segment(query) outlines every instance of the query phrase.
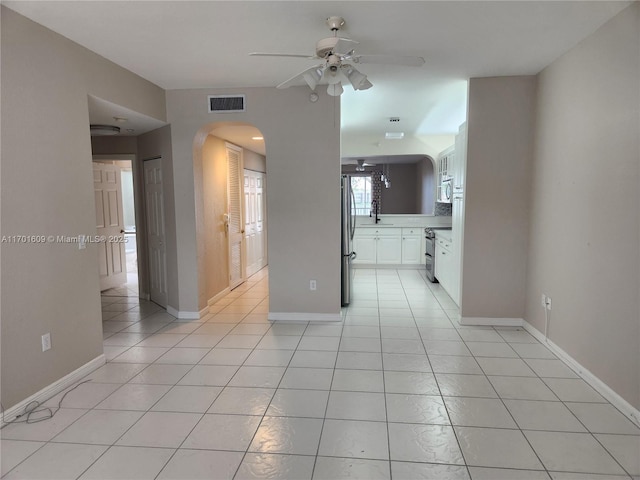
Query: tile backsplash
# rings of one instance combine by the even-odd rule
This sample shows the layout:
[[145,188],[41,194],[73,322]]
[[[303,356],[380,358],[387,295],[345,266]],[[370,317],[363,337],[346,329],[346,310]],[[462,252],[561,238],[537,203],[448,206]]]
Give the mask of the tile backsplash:
[[450,203],[442,203],[436,202],[435,204],[434,211],[434,215],[437,216],[451,216],[452,214],[452,204]]

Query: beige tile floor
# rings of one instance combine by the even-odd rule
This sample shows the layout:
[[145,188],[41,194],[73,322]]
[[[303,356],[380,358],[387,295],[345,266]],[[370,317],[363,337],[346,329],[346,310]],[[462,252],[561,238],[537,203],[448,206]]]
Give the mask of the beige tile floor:
[[[92,379],[69,394],[53,420],[29,425],[10,425],[2,430],[2,478],[91,479],[247,479],[251,478],[314,479],[554,479],[640,479],[640,430],[525,330],[458,326],[456,307],[438,285],[427,283],[419,270],[359,270],[355,272],[353,300],[341,324],[272,324],[267,321],[268,301],[267,270],[263,270],[212,307],[210,315],[198,321],[178,321],[150,302],[138,301],[131,289],[114,290],[103,296],[104,351],[109,362],[86,378]],[[56,406],[60,395],[47,402]]]

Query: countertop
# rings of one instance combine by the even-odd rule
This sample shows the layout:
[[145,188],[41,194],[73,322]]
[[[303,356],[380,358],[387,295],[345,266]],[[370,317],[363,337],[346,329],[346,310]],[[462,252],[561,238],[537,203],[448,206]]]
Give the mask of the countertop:
[[452,233],[451,229],[434,229],[435,235],[436,233],[436,238],[440,238],[448,240],[450,242],[452,242]]

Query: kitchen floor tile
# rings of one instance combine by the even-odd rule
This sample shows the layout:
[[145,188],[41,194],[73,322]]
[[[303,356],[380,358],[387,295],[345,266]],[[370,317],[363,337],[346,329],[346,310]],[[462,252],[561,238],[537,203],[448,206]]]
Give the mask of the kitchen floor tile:
[[384,460],[370,460],[349,458],[329,457],[318,457],[315,467],[313,477],[314,480],[358,480],[390,480],[389,462]]
[[556,395],[547,387],[543,381],[538,378],[531,377],[488,376],[489,380],[501,398],[506,399],[537,400],[558,401]]
[[0,431],[2,439],[40,441],[49,441],[87,412],[87,410],[81,409],[71,409],[61,408],[50,420],[27,424],[23,422],[14,423],[7,425]]
[[502,401],[498,399],[484,398],[448,397],[444,397],[445,404],[453,425],[475,427],[508,428],[518,428]]
[[595,437],[629,474],[636,476],[640,476],[640,436],[629,435],[596,434]]
[[536,375],[534,372],[523,360],[514,358],[498,358],[480,357],[476,359],[486,375],[490,376],[491,375],[535,377]]
[[392,478],[395,480],[414,480],[418,479],[437,480],[471,480],[467,471],[467,467],[452,465],[448,465],[428,463],[416,463],[393,461],[391,463]]
[[175,347],[184,348],[212,348],[218,344],[222,340],[223,336],[221,335],[217,335],[197,334],[193,333],[182,340]]
[[90,374],[83,379],[90,379],[94,382],[99,383],[125,383],[135,376],[148,366],[145,364],[121,364],[107,363]]
[[291,479],[302,480],[307,480],[311,479],[315,458],[314,456],[289,455],[281,454],[247,453],[242,462],[234,479],[235,480],[271,479],[276,480],[287,480]]
[[222,387],[196,386],[177,385],[170,390],[150,409],[153,411],[178,412],[191,413],[205,413],[222,390]]
[[589,385],[584,380],[580,379],[548,378],[543,378],[544,383],[557,395],[560,400],[568,402],[582,402],[607,403],[607,401]]
[[477,397],[496,398],[498,397],[493,387],[486,377],[481,375],[439,374],[435,375],[438,385],[443,396]]
[[442,463],[458,465],[464,465],[464,461],[453,430],[451,426],[408,424],[388,423],[391,460],[415,462]]
[[556,359],[556,356],[545,346],[541,344],[537,343],[513,343],[509,345],[522,358],[537,359]]
[[623,434],[640,435],[640,429],[614,407],[610,404],[588,403],[566,403],[567,406],[573,413],[591,432],[598,433]]
[[380,421],[382,422],[386,421],[385,401],[385,397],[383,393],[358,392],[350,392],[332,391],[329,396],[326,418],[340,419]]
[[384,364],[384,369],[388,371],[428,372],[431,372],[431,367],[429,363],[428,358],[425,354],[409,354],[387,353],[383,353],[382,357]]
[[65,408],[72,408],[89,409],[94,407],[120,387],[119,384],[100,383],[92,382],[77,384],[77,387],[72,390],[68,388],[46,401],[43,405],[47,407],[57,407],[62,399]]
[[336,369],[333,376],[333,381],[331,385],[331,390],[337,390],[357,392],[384,392],[384,384],[382,371],[368,370],[356,370]]
[[563,362],[559,360],[545,359],[525,359],[526,362],[539,377],[560,378],[578,378],[577,374],[572,370]]
[[228,415],[206,414],[187,437],[181,447],[191,449],[221,450],[232,451],[246,451],[261,421],[261,416]]
[[441,396],[417,395],[393,394],[386,394],[386,404],[388,419],[389,422],[403,423],[420,423],[429,424],[450,425],[449,417]]
[[290,417],[264,417],[248,450],[255,453],[277,453],[303,455],[313,455],[317,453],[323,423],[323,419],[317,419]]
[[255,349],[264,349],[287,350],[295,350],[298,346],[302,338],[298,336],[288,335],[270,335],[267,333],[258,344]]
[[155,363],[160,364],[196,364],[209,352],[210,348],[182,348],[174,347],[157,359]]
[[336,420],[326,419],[323,428],[318,455],[323,456],[353,458],[389,460],[389,449],[387,435],[387,427],[385,423],[379,422]]
[[466,345],[474,357],[487,357],[510,358],[518,358],[518,355],[515,351],[508,343],[502,342],[489,342],[477,341],[475,342],[467,341]]
[[56,442],[111,445],[117,441],[124,433],[142,417],[143,412],[129,411],[91,410],[55,437],[52,441]]
[[295,351],[289,365],[290,367],[311,368],[334,368],[338,354],[337,352],[313,351]]
[[381,352],[381,344],[379,339],[375,338],[342,337],[339,347],[339,352]]
[[466,356],[458,356],[436,355],[429,354],[428,357],[432,368],[434,372],[439,373],[475,374],[484,374],[475,358]]
[[285,373],[280,384],[280,388],[304,389],[325,390],[330,390],[333,373],[332,369],[298,368],[291,367],[286,369]]
[[471,466],[478,466],[520,469],[542,470],[543,467],[521,431],[517,430],[467,427],[454,427],[467,464]]
[[591,434],[583,433],[550,432],[534,431],[524,431],[526,437],[540,458],[547,470],[554,471],[612,474],[624,474],[623,470],[611,456],[596,440]]
[[421,372],[404,372],[384,371],[385,392],[390,393],[421,394],[428,395],[438,395],[439,391],[435,379],[434,374]]
[[203,416],[199,414],[189,413],[161,412],[148,412],[131,428],[118,440],[117,445],[126,446],[178,448],[183,441]]
[[112,362],[119,363],[132,363],[145,364],[152,363],[169,350],[169,348],[163,347],[141,347],[135,346],[130,348],[123,353],[112,360]]
[[292,350],[254,350],[249,356],[243,364],[247,366],[269,366],[284,367],[288,366],[292,358],[294,351]]
[[432,355],[443,355],[466,356],[471,356],[471,353],[464,342],[454,341],[428,340],[423,341],[427,354]]
[[357,352],[339,351],[337,358],[336,368],[341,369],[368,370],[382,370],[383,366],[382,361],[383,357],[381,353],[363,352]]
[[96,406],[96,409],[121,410],[136,410],[145,411],[149,409],[163,396],[169,391],[171,387],[164,385],[126,384]]
[[247,349],[253,349],[259,344],[262,339],[262,335],[234,335],[230,333],[223,338],[215,347],[222,348]]
[[160,471],[174,453],[174,449],[133,447],[113,446],[106,452],[79,478],[83,480],[133,480],[154,478]]
[[207,413],[228,414],[255,415],[263,416],[274,394],[275,389],[256,388],[226,387],[211,406]]
[[549,476],[545,471],[527,470],[504,469],[480,467],[469,467],[469,471],[473,480],[550,480]]
[[266,413],[267,416],[307,417],[324,418],[329,395],[328,391],[286,389],[278,389],[272,399]]
[[343,327],[342,334],[343,338],[346,337],[373,338],[379,339],[381,335],[380,327],[376,326],[356,325],[347,325]]
[[129,383],[153,384],[162,385],[174,385],[193,367],[190,365],[165,365],[153,364],[150,365],[130,380]]
[[587,432],[584,427],[564,404],[560,402],[537,401],[523,400],[504,400],[505,404],[513,417],[516,421],[521,429],[528,430],[562,431],[571,432]]
[[243,366],[236,373],[229,383],[229,386],[240,387],[252,387],[275,388],[281,380],[285,372],[285,368],[279,367],[265,367]]
[[3,440],[0,441],[0,477],[2,477],[17,465],[27,458],[45,444],[44,442],[37,442],[13,440]]
[[252,352],[250,349],[220,348],[215,347],[199,361],[199,365],[234,365],[239,366],[243,364]]
[[66,443],[62,444],[48,443],[16,467],[4,478],[9,479],[59,479],[76,478],[102,455],[108,447],[104,446]]
[[200,480],[204,479],[231,480],[243,458],[243,453],[237,452],[214,451],[210,450],[199,450],[179,449],[156,478],[159,480]]

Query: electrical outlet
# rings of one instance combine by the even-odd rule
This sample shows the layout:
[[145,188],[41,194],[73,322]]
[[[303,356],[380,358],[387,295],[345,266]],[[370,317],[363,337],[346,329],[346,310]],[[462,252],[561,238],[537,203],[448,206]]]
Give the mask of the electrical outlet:
[[541,305],[546,308],[547,302],[546,304],[547,298],[545,294],[542,294],[541,299]]
[[310,280],[309,284],[309,288],[311,291],[315,291],[317,288],[317,284],[316,280]]
[[42,350],[43,352],[51,349],[51,338],[50,333],[47,333],[41,336]]
[[546,306],[547,310],[551,311],[552,309],[552,301],[551,297],[546,296]]

